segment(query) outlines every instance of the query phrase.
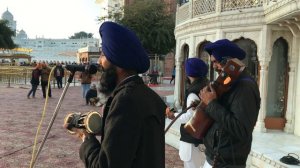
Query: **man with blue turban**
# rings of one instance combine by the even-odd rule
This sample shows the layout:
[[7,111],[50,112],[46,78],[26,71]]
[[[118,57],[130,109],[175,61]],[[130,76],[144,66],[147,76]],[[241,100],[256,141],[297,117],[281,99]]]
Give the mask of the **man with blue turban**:
[[[181,123],[180,132],[181,136],[180,138],[179,151],[179,155],[181,159],[184,163],[184,168],[201,168],[201,153],[198,146],[203,143],[202,140],[197,139],[188,134],[189,133],[185,131],[184,126],[192,117],[195,111],[196,110],[191,108],[185,113],[180,116],[177,120]],[[185,103],[184,101],[183,109],[184,109],[192,104],[192,102],[199,99],[198,95],[201,89],[205,87],[209,82],[207,78],[208,67],[205,62],[198,58],[188,58],[185,63],[185,70],[189,86],[186,92]],[[178,113],[174,113],[170,111],[170,108],[166,108],[166,114],[169,119],[174,119]]]
[[[218,97],[214,88],[210,85],[200,91],[200,98],[207,107],[204,110],[206,114],[214,120],[213,124],[209,129],[205,136],[203,141],[206,148],[205,150],[206,160],[203,168],[220,167],[229,167],[242,168],[246,167],[246,161],[251,148],[252,138],[252,133],[257,120],[258,114],[260,107],[260,93],[256,82],[250,75],[246,67],[238,77],[238,79],[233,82],[229,90],[219,97]],[[205,46],[205,50],[209,53],[214,68],[217,72],[221,72],[228,60],[233,59],[243,60],[247,54],[234,43],[226,39],[222,39]]]
[[100,82],[99,91],[109,96],[103,110],[102,128],[100,133],[101,137],[100,143],[96,138],[95,135],[89,134],[84,130],[80,129],[74,129],[83,142],[80,148],[80,157],[86,167],[109,168],[165,168],[165,139],[164,135],[165,119],[165,112],[166,106],[162,99],[153,90],[148,87],[138,75],[147,71],[150,64],[148,56],[134,32],[125,27],[113,22],[104,22],[100,27],[100,35],[102,39],[102,53],[99,59],[99,64],[101,65],[103,72]]

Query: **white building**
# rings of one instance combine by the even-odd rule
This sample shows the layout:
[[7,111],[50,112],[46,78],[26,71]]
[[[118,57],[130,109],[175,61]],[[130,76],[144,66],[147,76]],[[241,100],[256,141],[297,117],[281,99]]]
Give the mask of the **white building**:
[[87,63],[85,62],[94,63],[98,63],[98,60],[101,53],[101,49],[100,47],[96,47],[88,46],[86,47],[85,47],[78,49],[78,51],[76,55],[77,55],[77,62],[82,63]]
[[99,45],[99,39],[92,38],[82,39],[47,39],[43,38],[27,39],[21,39],[15,38],[14,40],[16,44],[25,48],[31,48],[32,50],[31,54],[29,55],[33,56],[32,60],[40,61],[44,60],[53,61],[66,61],[77,62],[77,50],[80,48],[89,46],[98,47]]
[[16,36],[13,41],[20,47],[25,48],[32,49],[32,52],[28,55],[32,56],[32,61],[67,61],[76,62],[77,58],[76,54],[78,49],[89,46],[95,47],[99,47],[99,39],[92,38],[80,39],[49,39],[36,37],[35,39],[29,39],[25,31],[23,30],[17,31],[16,25],[16,21],[14,19],[12,14],[7,10],[2,15],[2,20],[8,20],[9,24],[8,24],[11,29],[16,32]]
[[[261,132],[266,132],[271,129],[280,130],[285,133],[300,136],[300,51],[300,0],[190,0],[183,3],[177,7],[175,35],[176,39],[176,74],[178,74],[175,84],[174,99],[176,105],[180,107],[183,99],[184,91],[183,75],[184,73],[184,61],[190,57],[199,57],[209,63],[209,58],[207,54],[203,49],[205,44],[224,38],[231,40],[244,49],[247,54],[244,61],[259,85],[260,92],[262,100],[258,119],[255,130]],[[210,75],[211,79],[215,79],[215,74],[211,71]],[[270,125],[269,121],[275,122],[275,125]]]

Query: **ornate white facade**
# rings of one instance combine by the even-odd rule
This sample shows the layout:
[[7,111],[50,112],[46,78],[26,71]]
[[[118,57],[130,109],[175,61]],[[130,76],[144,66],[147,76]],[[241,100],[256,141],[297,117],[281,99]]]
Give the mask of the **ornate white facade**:
[[[258,82],[261,96],[261,107],[255,130],[263,133],[267,131],[268,127],[265,121],[268,118],[283,118],[286,122],[283,126],[283,132],[290,133],[300,137],[300,58],[300,0],[192,0],[177,7],[175,35],[176,39],[176,74],[180,75],[176,77],[174,99],[176,106],[181,106],[182,98],[184,87],[183,79],[184,73],[184,61],[189,57],[198,57],[205,60],[209,63],[209,58],[202,49],[206,43],[213,42],[219,39],[226,38],[235,42],[244,49],[249,57],[246,61],[246,65],[253,65],[252,71]],[[210,77],[214,75],[214,73],[210,73]]]
[[[256,50],[255,57],[257,57],[258,65],[256,68],[258,72],[257,77],[259,84],[262,100],[260,113],[256,128],[262,131],[266,130],[264,122],[267,113],[268,87],[273,84],[268,77],[270,60],[281,56],[273,52],[275,42],[280,39],[287,44],[287,61],[288,65],[286,74],[288,77],[285,82],[287,85],[284,95],[286,100],[284,115],[286,122],[284,131],[300,136],[300,105],[295,102],[300,102],[300,87],[297,87],[300,81],[299,50],[300,44],[300,0],[279,0],[275,2],[268,0],[213,0],[209,1],[203,0],[193,0],[178,7],[176,15],[176,27],[175,31],[176,41],[176,60],[177,74],[182,74],[184,60],[188,57],[199,57],[203,59],[208,59],[201,57],[201,44],[208,42],[213,42],[219,39],[226,38],[235,41],[249,40],[255,45],[255,50],[249,48],[252,52]],[[176,82],[175,97],[175,103],[180,106],[181,97],[182,77],[178,77]],[[286,67],[277,66],[277,68],[285,69]]]

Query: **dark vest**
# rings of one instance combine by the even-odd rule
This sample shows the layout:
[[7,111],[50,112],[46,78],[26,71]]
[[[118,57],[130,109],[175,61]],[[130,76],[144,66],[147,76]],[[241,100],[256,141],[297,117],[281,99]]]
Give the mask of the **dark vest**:
[[[187,90],[185,96],[185,103],[184,101],[183,109],[186,109],[186,104],[188,95],[191,93],[193,93],[197,95],[197,97],[201,89],[208,85],[209,82],[207,78],[201,78],[196,80],[190,85],[190,86]],[[200,140],[193,137],[184,129],[184,125],[186,124],[181,124],[180,129],[180,133],[181,135],[180,140],[188,143],[192,143],[196,146],[203,143],[203,141],[201,138]]]

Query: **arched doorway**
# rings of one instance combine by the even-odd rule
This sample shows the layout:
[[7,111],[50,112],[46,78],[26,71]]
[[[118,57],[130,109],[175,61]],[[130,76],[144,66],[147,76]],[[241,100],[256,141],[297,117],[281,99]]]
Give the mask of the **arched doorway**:
[[243,62],[246,66],[252,77],[259,83],[259,66],[257,54],[257,46],[254,41],[250,40],[251,39],[246,39],[242,37],[240,39],[234,40],[235,45],[236,44],[245,51],[246,55],[245,59],[242,60]]
[[183,106],[185,97],[186,85],[187,87],[186,82],[186,80],[185,75],[186,77],[185,68],[185,62],[188,58],[189,56],[189,46],[186,44],[185,44],[182,49],[183,57],[183,61],[181,65],[181,71],[182,69],[181,73],[182,79],[180,82],[181,82],[180,93],[180,105]]
[[[271,129],[283,129],[285,124],[285,116],[287,103],[288,83],[288,74],[289,70],[288,63],[288,43],[282,38],[280,38],[275,41],[272,51],[273,54],[270,61],[269,66],[268,83],[266,110],[266,118],[265,120],[266,128]],[[272,123],[269,122],[272,121]]]
[[209,80],[212,81],[214,80],[214,70],[212,64],[210,60],[210,54],[209,56],[208,52],[205,51],[204,48],[207,44],[212,43],[209,41],[205,41],[207,40],[203,41],[202,44],[201,42],[197,48],[197,57],[201,59],[206,62],[209,67],[208,76]]

